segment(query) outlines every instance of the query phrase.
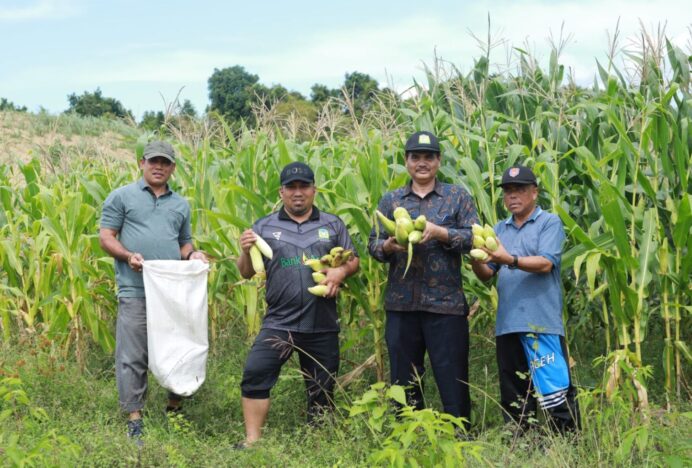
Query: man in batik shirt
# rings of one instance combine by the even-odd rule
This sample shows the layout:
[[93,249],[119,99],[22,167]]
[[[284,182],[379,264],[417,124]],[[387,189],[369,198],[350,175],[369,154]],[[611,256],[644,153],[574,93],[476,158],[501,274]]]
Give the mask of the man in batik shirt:
[[468,192],[462,187],[440,182],[437,178],[441,160],[439,141],[431,132],[415,132],[407,141],[405,147],[405,161],[411,180],[406,186],[383,195],[378,207],[379,211],[392,220],[395,207],[405,207],[413,219],[422,214],[428,219],[421,242],[415,245],[412,262],[408,272],[404,278],[407,256],[406,248],[398,244],[395,238],[388,236],[382,225],[372,231],[369,240],[369,252],[376,260],[389,264],[388,282],[385,297],[386,323],[386,339],[390,360],[392,384],[411,386],[407,393],[408,403],[418,409],[424,408],[423,393],[420,384],[424,370],[424,357],[427,350],[445,413],[465,418],[467,428],[470,415],[470,400],[468,382],[468,353],[469,349],[468,306],[463,292],[461,275],[462,253],[467,253],[472,247],[471,224],[478,222],[474,204]]

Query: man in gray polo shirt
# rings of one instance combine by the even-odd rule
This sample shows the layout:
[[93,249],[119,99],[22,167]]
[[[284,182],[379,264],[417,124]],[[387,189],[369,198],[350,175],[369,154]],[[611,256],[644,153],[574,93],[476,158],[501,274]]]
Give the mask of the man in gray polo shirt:
[[[194,250],[191,237],[190,210],[188,202],[170,189],[167,182],[175,170],[175,152],[170,143],[156,141],[146,145],[141,162],[142,178],[138,181],[114,190],[104,202],[99,237],[101,247],[115,259],[116,280],[118,287],[118,314],[116,328],[116,377],[120,404],[123,410],[129,414],[128,435],[133,438],[140,438],[143,431],[142,410],[146,393],[148,361],[145,294],[142,273],[142,262],[146,260],[186,260],[197,259],[207,262],[207,257],[203,253]],[[180,411],[180,396],[170,393],[167,411]]]
[[283,168],[280,177],[281,185],[279,192],[283,205],[279,210],[259,220],[240,236],[241,255],[236,263],[243,278],[251,278],[255,273],[248,253],[259,234],[273,249],[273,259],[265,262],[267,311],[260,331],[247,357],[241,385],[243,414],[245,420],[246,440],[235,447],[241,449],[258,441],[270,407],[270,391],[277,381],[281,368],[295,348],[298,354],[301,370],[304,376],[308,402],[308,421],[312,422],[321,411],[332,406],[332,394],[339,365],[338,320],[336,306],[336,297],[345,279],[357,271],[360,261],[356,256],[340,267],[325,269],[326,278],[323,282],[328,288],[326,297],[318,297],[308,293],[307,288],[313,286],[312,271],[304,262],[306,258],[319,258],[329,253],[332,248],[339,246],[356,253],[345,225],[339,217],[319,210],[313,203],[316,192],[313,171],[304,163],[294,162]]
[[[501,181],[504,203],[512,216],[494,226],[500,244],[496,251],[486,250],[488,258],[482,262],[473,260],[472,267],[477,276],[484,282],[498,274],[497,290],[499,298],[496,325],[496,351],[499,375],[501,400],[505,419],[517,422],[521,430],[527,429],[538,405],[548,413],[551,426],[561,432],[573,430],[579,423],[575,392],[570,376],[562,320],[562,294],[560,278],[560,267],[562,248],[565,237],[560,218],[537,207],[538,189],[536,177],[528,167],[518,166],[505,170]],[[531,375],[528,379],[521,375]]]

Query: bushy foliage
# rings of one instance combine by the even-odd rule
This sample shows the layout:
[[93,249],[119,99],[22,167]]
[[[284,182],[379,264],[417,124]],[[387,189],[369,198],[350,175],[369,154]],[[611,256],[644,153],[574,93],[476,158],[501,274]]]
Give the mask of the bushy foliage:
[[85,91],[81,96],[74,93],[68,95],[69,108],[66,112],[76,113],[83,116],[104,117],[133,118],[131,111],[126,109],[121,102],[114,98],[108,97],[104,97],[99,87],[93,92]]
[[0,111],[5,111],[26,112],[28,107],[24,106],[19,106],[10,101],[6,98],[0,98]]

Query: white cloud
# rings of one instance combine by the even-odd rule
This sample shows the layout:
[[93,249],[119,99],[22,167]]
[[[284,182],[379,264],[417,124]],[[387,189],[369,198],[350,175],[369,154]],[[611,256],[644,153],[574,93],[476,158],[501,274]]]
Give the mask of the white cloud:
[[0,6],[0,21],[24,21],[42,19],[54,19],[70,17],[78,12],[73,0],[40,0],[30,5],[18,6]]

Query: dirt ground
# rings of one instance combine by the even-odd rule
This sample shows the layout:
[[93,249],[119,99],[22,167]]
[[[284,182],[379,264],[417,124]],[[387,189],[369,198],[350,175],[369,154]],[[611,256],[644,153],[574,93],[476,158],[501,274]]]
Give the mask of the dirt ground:
[[34,114],[14,112],[0,112],[0,164],[9,164],[28,161],[35,157],[48,160],[51,164],[58,165],[65,156],[73,155],[116,160],[134,160],[134,141],[128,141],[127,136],[116,131],[126,128],[122,125],[113,125],[113,130],[98,128],[87,120],[79,121],[79,117],[49,116],[42,116]]

